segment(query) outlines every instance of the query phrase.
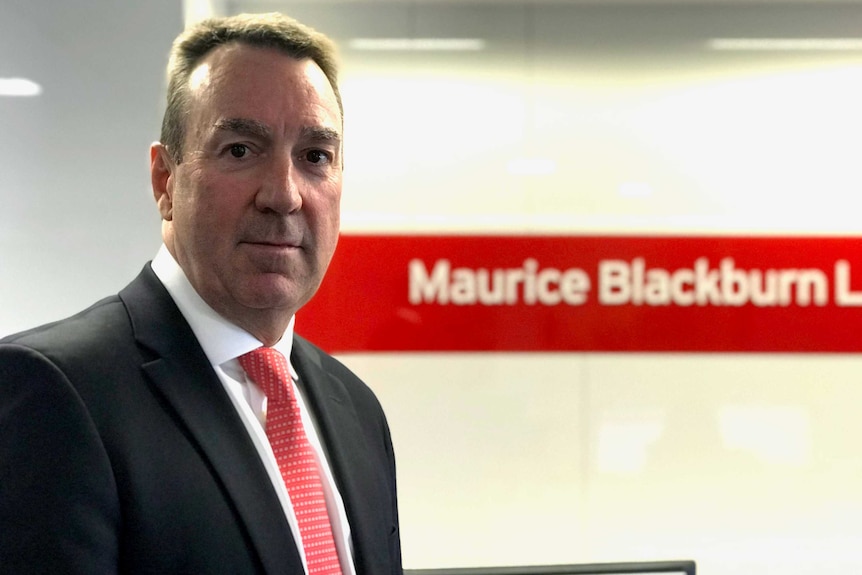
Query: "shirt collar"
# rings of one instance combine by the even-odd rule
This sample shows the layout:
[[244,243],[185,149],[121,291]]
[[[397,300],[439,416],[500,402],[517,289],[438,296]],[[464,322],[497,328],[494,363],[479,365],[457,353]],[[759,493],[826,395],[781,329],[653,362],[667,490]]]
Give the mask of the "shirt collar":
[[[212,365],[220,365],[264,345],[260,341],[249,333],[222,317],[205,302],[190,283],[186,275],[163,243],[152,263],[152,269],[167,290],[191,328],[202,348]],[[281,339],[273,347],[289,359],[292,347],[295,318],[293,315]]]

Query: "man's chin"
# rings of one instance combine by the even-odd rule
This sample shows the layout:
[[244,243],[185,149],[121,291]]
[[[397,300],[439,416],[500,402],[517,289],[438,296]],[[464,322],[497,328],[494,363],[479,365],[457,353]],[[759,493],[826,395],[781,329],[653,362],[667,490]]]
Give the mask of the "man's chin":
[[288,313],[292,314],[309,299],[306,295],[306,290],[301,290],[293,281],[276,274],[267,274],[274,277],[256,277],[241,287],[242,294],[238,299],[248,308],[261,311],[271,310],[275,313]]

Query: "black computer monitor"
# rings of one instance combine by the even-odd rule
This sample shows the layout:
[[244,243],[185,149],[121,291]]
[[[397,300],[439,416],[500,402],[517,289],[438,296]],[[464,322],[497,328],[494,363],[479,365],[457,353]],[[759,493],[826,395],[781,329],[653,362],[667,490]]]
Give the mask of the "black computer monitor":
[[536,566],[511,566],[460,568],[426,569],[417,569],[405,570],[405,575],[653,575],[657,574],[668,575],[696,575],[696,565],[694,561],[685,560],[671,561],[627,562]]

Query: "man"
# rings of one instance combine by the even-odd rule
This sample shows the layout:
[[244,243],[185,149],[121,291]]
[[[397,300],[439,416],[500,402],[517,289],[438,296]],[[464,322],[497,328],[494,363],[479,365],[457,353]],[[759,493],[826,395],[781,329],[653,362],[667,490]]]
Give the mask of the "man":
[[[188,30],[175,41],[169,65],[168,103],[161,138],[150,150],[152,190],[162,219],[163,248],[127,288],[71,318],[0,341],[0,573],[118,573],[331,573],[379,575],[401,572],[394,461],[385,415],[370,390],[343,365],[293,333],[294,314],[317,290],[337,243],[342,175],[342,113],[331,44],[325,37],[284,16],[271,14],[210,20]],[[301,480],[292,466],[296,456],[304,458]],[[290,420],[290,439],[284,439],[280,422]]]

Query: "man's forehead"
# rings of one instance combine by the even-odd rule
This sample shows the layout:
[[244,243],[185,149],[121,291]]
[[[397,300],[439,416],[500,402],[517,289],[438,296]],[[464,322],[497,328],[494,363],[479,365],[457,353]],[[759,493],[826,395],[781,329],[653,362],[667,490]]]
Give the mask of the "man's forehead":
[[[299,136],[306,140],[340,140],[340,109],[330,83],[321,69],[313,60],[307,58],[297,59],[277,49],[234,42],[219,46],[203,57],[189,75],[189,119],[200,136],[230,132],[270,139],[285,128],[283,113],[289,108],[292,117],[291,130],[303,129],[304,133]],[[283,68],[285,61],[293,63]]]
[[286,61],[295,63],[308,64],[315,68],[319,68],[318,64],[308,57],[298,57],[291,54],[286,51],[273,46],[261,46],[240,41],[231,41],[212,48],[198,59],[190,75],[190,81],[205,78],[220,68],[234,66],[244,67],[247,60],[260,60],[272,62]]
[[205,61],[201,63],[194,69],[189,78],[189,87],[193,92],[201,89],[208,80],[210,76],[210,63]]
[[266,73],[268,82],[275,82],[275,75],[280,75],[280,70],[290,69],[295,77],[300,77],[322,95],[329,93],[337,100],[334,88],[320,65],[309,57],[297,58],[275,47],[258,46],[241,42],[230,42],[215,47],[202,57],[189,74],[188,84],[191,94],[200,93],[215,85],[220,90],[233,84],[243,85],[250,80],[251,70],[272,69]]
[[245,48],[253,48],[249,46],[235,42],[230,42],[228,43],[219,45],[213,48],[199,59],[192,70],[189,76],[189,87],[193,93],[207,86],[212,80],[212,76],[218,70],[230,65],[236,59],[238,54],[241,55],[246,52]]

